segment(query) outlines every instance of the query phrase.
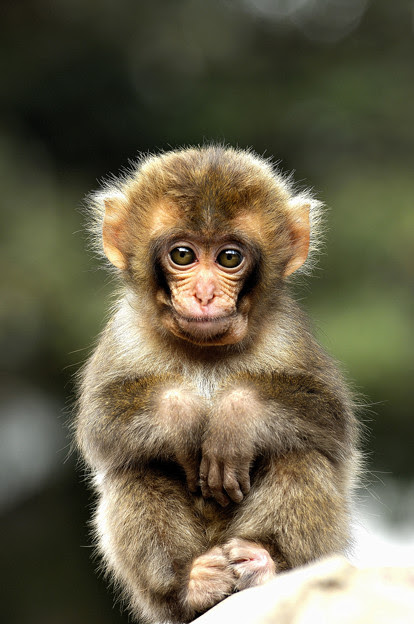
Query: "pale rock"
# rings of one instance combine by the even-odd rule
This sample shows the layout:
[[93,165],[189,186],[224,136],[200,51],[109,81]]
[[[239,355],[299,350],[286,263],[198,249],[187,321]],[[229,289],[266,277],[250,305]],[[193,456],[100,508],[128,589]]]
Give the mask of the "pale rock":
[[264,585],[246,590],[231,596],[195,620],[196,624],[261,624],[414,624],[414,568],[371,568],[359,569],[350,564],[345,558],[336,556],[281,574]]

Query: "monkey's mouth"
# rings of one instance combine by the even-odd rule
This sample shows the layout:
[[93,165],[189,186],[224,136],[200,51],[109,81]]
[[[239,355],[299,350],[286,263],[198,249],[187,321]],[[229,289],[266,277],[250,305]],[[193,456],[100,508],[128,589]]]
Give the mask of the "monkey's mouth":
[[176,314],[177,317],[185,322],[194,323],[212,323],[221,322],[227,320],[229,320],[235,316],[235,314],[228,315],[224,316],[219,316],[213,317],[209,316],[193,317],[186,317]]
[[205,334],[214,335],[221,334],[229,328],[237,313],[233,313],[228,315],[216,316],[186,317],[175,312],[175,317],[178,324],[182,329],[188,332],[195,332],[201,334]]
[[240,315],[237,309],[226,315],[214,316],[184,316],[177,312],[174,308],[170,308],[170,314],[165,317],[166,328],[178,337],[198,345],[207,346],[219,346],[233,344],[240,341],[246,334],[248,324],[247,317]]

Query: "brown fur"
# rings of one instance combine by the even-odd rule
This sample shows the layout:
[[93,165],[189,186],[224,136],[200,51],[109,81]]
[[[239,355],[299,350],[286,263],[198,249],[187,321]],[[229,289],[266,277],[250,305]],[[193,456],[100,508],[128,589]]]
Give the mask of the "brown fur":
[[[124,278],[125,290],[95,352],[83,372],[77,421],[77,442],[94,479],[99,502],[95,523],[99,547],[106,565],[123,590],[133,614],[148,622],[187,622],[234,591],[263,582],[277,572],[348,547],[350,499],[358,464],[356,446],[357,429],[349,393],[335,365],[311,336],[305,318],[286,290],[286,276],[302,267],[309,251],[316,248],[321,206],[307,192],[295,196],[290,183],[267,163],[251,153],[212,146],[172,152],[142,160],[131,173],[92,198],[94,232],[102,233],[105,253]],[[227,271],[215,261],[221,241],[242,251],[243,261],[239,268]],[[197,262],[183,269],[172,264],[168,252],[177,240],[196,250]],[[190,319],[194,305],[200,310],[189,330],[177,311]]]

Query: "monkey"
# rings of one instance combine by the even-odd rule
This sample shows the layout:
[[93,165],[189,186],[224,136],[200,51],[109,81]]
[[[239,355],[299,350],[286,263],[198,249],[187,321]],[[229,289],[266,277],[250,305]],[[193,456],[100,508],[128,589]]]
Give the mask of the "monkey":
[[320,240],[322,205],[309,190],[296,191],[292,179],[253,151],[211,144],[142,156],[131,169],[90,197],[89,212],[95,244],[121,279],[122,287],[111,317],[81,375],[76,422],[76,440],[98,499],[94,520],[95,537],[106,568],[117,585],[133,617],[143,622],[189,622],[231,594],[265,582],[279,573],[349,547],[351,506],[359,465],[359,430],[352,393],[335,363],[314,338],[308,320],[290,292],[290,275],[307,269]]

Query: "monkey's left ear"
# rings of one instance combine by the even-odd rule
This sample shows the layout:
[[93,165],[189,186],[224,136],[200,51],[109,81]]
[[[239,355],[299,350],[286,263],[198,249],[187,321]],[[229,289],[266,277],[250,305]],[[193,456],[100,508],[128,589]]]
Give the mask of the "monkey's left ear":
[[292,255],[287,264],[284,273],[285,278],[301,267],[307,258],[309,252],[310,240],[310,213],[311,203],[309,199],[302,196],[298,196],[291,199],[289,203],[290,233],[292,251]]
[[125,204],[125,197],[120,192],[112,195],[103,197],[102,199],[105,209],[102,231],[103,248],[106,256],[113,265],[121,270],[125,270],[128,265],[127,259],[128,255],[127,250],[128,248],[126,232],[127,210]]

